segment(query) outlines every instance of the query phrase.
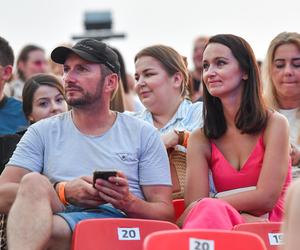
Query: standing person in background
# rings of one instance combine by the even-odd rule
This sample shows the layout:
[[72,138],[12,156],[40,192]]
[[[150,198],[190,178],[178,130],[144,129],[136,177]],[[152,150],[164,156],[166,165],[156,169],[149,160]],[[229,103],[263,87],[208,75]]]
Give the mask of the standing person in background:
[[[172,164],[171,154],[181,151],[185,153],[185,148],[187,144],[187,139],[190,132],[197,128],[202,126],[202,102],[192,103],[188,98],[188,89],[189,75],[185,58],[172,48],[164,45],[155,45],[142,49],[135,57],[135,67],[136,91],[141,101],[147,110],[133,114],[137,117],[153,125],[160,133],[165,146],[168,150],[170,159],[173,184],[173,192],[179,192],[183,197],[183,183],[179,186],[178,178],[183,180],[185,176],[179,176],[178,171],[174,170]],[[185,169],[183,174],[185,175]]]
[[290,127],[290,134],[291,152],[292,164],[295,166],[300,164],[300,34],[293,32],[282,32],[275,37],[270,43],[265,61],[263,66],[264,88],[264,96],[268,105],[282,114],[288,119]]
[[[195,131],[190,137],[187,154],[187,173],[185,199],[187,210],[183,228],[224,229],[231,230],[234,225],[246,222],[264,220],[259,216],[266,215],[270,221],[281,221],[283,210],[283,204],[285,191],[291,180],[291,168],[289,159],[288,124],[286,118],[277,112],[267,109],[263,101],[259,70],[251,47],[245,40],[237,36],[224,34],[211,37],[204,51],[203,58],[204,106],[204,127]],[[224,194],[217,194],[216,198],[207,198],[209,193],[208,175],[211,169],[216,190]]]
[[0,37],[0,135],[9,134],[13,134],[24,127],[28,125],[28,122],[25,117],[22,111],[22,103],[14,98],[8,97],[3,93],[5,83],[11,78],[13,68],[14,58],[13,50],[9,44],[4,38]]
[[189,74],[191,74],[190,87],[191,94],[191,98],[193,102],[200,100],[202,100],[203,90],[202,82],[202,78],[203,64],[202,66],[203,53],[205,46],[208,41],[209,37],[203,36],[199,36],[201,37],[196,38],[194,42],[193,49],[193,57],[192,55],[194,66],[194,70]]
[[18,57],[17,62],[17,79],[16,79],[9,83],[10,88],[10,95],[22,101],[22,92],[24,85],[25,81],[35,74],[39,73],[43,73],[47,72],[47,61],[44,49],[35,45],[26,45],[21,51]]

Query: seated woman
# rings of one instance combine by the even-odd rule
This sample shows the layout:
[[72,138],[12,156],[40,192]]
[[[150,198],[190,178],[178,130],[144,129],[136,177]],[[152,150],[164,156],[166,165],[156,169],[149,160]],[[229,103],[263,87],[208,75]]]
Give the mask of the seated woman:
[[[24,113],[27,118],[32,124],[42,119],[67,111],[68,107],[66,102],[64,98],[64,91],[61,80],[53,75],[47,74],[37,74],[27,80],[25,83],[22,94],[23,102],[23,109]],[[6,145],[0,145],[9,150],[6,150],[3,159],[5,159],[2,170],[3,170],[4,166],[8,161],[12,154],[17,144],[23,135],[27,131],[23,131],[19,133],[14,135],[7,135],[2,142]],[[0,202],[0,224],[0,249],[6,249],[6,232],[5,227],[6,221],[7,207],[11,207]],[[5,197],[5,190],[0,190],[0,195],[2,198]],[[7,199],[2,199],[5,200],[7,203]]]
[[[64,91],[61,80],[54,75],[46,74],[37,74],[27,80],[25,83],[22,94],[23,101],[22,105],[24,114],[31,124],[45,118],[53,116],[53,115],[67,111],[67,104],[64,98]],[[26,130],[24,130],[17,133],[17,134],[1,136],[0,141],[0,145],[4,150],[0,152],[1,156],[0,174],[14,151],[17,144]]]
[[300,34],[292,32],[282,32],[275,37],[270,43],[263,69],[264,83],[264,94],[268,105],[282,114],[288,119],[290,127],[290,141],[292,149],[291,151],[292,165],[295,166],[300,166]]
[[[184,199],[187,207],[183,228],[226,229],[230,230],[234,225],[250,221],[263,220],[260,216],[267,214],[269,221],[280,221],[282,216],[284,194],[291,179],[289,157],[288,123],[285,117],[275,111],[267,109],[263,102],[261,91],[261,85],[258,68],[254,54],[249,44],[242,38],[232,35],[217,35],[210,38],[203,55],[204,109],[204,127],[193,132],[189,141],[187,153],[187,174]],[[223,193],[215,198],[207,198],[209,192],[208,175],[211,169],[216,190]]]
[[68,110],[67,104],[64,97],[64,89],[61,80],[57,77],[53,75],[47,74],[37,74],[26,81],[24,87],[22,95],[23,101],[23,109],[24,113],[28,119],[31,123],[31,124],[45,118],[47,118],[66,111]]
[[[155,45],[142,49],[135,57],[135,67],[136,91],[142,103],[146,108],[146,110],[133,114],[137,117],[150,123],[158,129],[162,136],[163,141],[172,158],[171,151],[174,157],[175,152],[186,152],[182,145],[186,144],[189,133],[202,125],[202,102],[193,103],[187,98],[188,94],[187,87],[188,87],[189,75],[185,58],[172,48],[164,45]],[[172,197],[176,198],[183,197],[183,186],[179,183],[178,178],[184,181],[185,169],[185,164],[183,161],[184,169],[183,171],[176,169],[182,173],[176,172],[171,166],[171,170],[173,181],[173,192],[179,192]],[[172,150],[176,147],[176,151]]]

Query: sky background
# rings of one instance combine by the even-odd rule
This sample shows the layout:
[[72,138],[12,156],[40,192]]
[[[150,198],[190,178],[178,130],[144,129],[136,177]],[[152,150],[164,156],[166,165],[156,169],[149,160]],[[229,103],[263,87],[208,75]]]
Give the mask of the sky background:
[[85,11],[110,10],[113,16],[113,31],[119,33],[127,33],[126,39],[114,39],[105,41],[120,50],[124,57],[128,71],[134,74],[134,67],[133,58],[138,51],[147,46],[159,43],[171,46],[183,55],[189,57],[189,65],[192,69],[191,57],[193,40],[200,35],[212,35],[220,33],[231,33],[245,38],[251,45],[258,59],[264,59],[269,44],[273,37],[283,31],[291,31],[300,32],[300,0],[294,0],[212,0],[208,1],[198,0],[91,0],[13,0],[5,1],[1,0],[0,34],[10,42],[17,56],[21,48],[28,43],[33,43],[44,47],[48,56],[54,47],[65,42],[75,42],[70,38],[74,35],[80,35],[84,33],[83,19]]

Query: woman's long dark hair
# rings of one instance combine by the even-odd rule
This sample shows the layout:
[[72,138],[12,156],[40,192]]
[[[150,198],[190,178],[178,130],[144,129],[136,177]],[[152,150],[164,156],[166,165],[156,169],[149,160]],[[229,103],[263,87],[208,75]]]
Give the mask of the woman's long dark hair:
[[[243,81],[244,86],[242,91],[241,104],[235,118],[235,125],[242,133],[255,134],[265,128],[268,116],[266,107],[262,97],[262,86],[259,69],[253,52],[251,47],[243,38],[229,34],[219,34],[221,35],[216,35],[210,38],[206,47],[212,43],[219,43],[229,48],[234,56],[237,60],[242,71],[246,73],[249,79]],[[203,89],[204,93],[203,94],[204,106],[203,110],[204,126],[204,132],[206,137],[210,139],[218,139],[226,132],[227,128],[226,120],[225,120],[222,103],[219,98],[211,95],[204,84]]]

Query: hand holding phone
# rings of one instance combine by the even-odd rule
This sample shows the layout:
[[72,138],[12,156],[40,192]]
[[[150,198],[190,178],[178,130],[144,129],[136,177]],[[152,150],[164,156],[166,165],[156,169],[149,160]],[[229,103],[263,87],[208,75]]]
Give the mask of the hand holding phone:
[[95,171],[93,174],[93,187],[95,187],[95,184],[96,180],[100,178],[101,179],[107,180],[108,182],[109,177],[114,176],[114,177],[117,176],[117,171]]

